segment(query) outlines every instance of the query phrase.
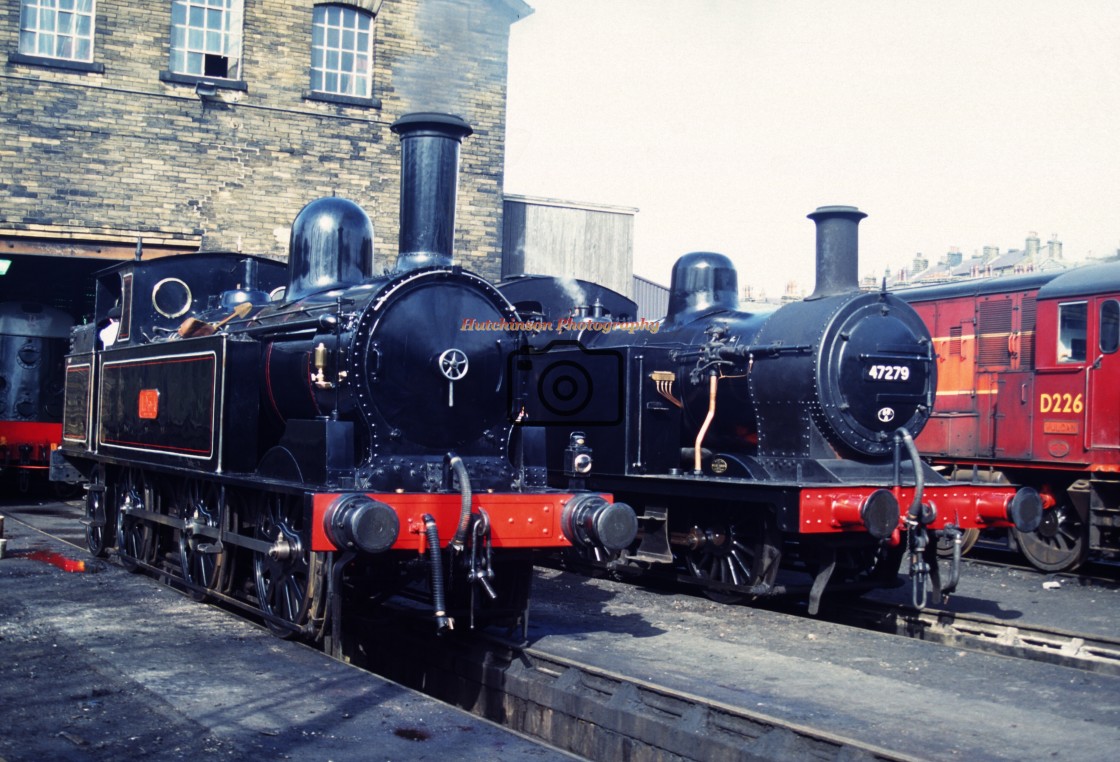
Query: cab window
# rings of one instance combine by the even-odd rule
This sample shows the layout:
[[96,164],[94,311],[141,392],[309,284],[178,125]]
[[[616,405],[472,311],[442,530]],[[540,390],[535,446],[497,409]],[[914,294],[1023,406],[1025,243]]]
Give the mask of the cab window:
[[1088,306],[1086,302],[1059,304],[1058,348],[1057,355],[1059,363],[1074,363],[1086,361],[1086,331]]
[[1099,348],[1102,353],[1107,354],[1115,353],[1120,346],[1120,302],[1113,300],[1108,300],[1101,304],[1100,313],[1100,333]]

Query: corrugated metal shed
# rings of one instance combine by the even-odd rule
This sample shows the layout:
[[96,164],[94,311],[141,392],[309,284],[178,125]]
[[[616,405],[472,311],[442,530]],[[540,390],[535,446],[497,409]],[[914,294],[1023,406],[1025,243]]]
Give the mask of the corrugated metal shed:
[[633,279],[633,300],[638,304],[638,319],[657,320],[663,318],[667,313],[669,297],[669,288],[639,276],[635,275]]
[[633,266],[634,216],[638,210],[632,207],[598,205],[519,195],[506,194],[504,198],[502,266],[502,278],[524,274],[576,277],[597,283],[630,297],[634,286],[632,278]]

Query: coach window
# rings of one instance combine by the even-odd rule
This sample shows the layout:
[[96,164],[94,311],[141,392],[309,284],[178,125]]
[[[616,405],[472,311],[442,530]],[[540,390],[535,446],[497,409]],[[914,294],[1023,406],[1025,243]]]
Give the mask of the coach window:
[[[240,73],[243,15],[243,0],[173,0],[171,10],[170,74],[196,78],[239,79]],[[174,77],[166,78],[175,81]]]
[[47,66],[82,71],[103,73],[105,66],[93,63],[93,44],[95,21],[95,0],[21,0],[18,53],[8,55],[11,63]]
[[379,107],[381,102],[372,97],[372,74],[375,14],[381,3],[357,0],[353,5],[333,3],[316,5],[313,12],[310,77],[310,90],[304,94],[308,99],[323,100],[359,105]]
[[1059,304],[1058,349],[1058,362],[1065,363],[1086,362],[1086,334],[1088,306],[1086,302]]
[[1120,303],[1115,300],[1108,300],[1101,304],[1100,313],[1100,335],[1099,348],[1102,353],[1109,354],[1116,352],[1120,345]]

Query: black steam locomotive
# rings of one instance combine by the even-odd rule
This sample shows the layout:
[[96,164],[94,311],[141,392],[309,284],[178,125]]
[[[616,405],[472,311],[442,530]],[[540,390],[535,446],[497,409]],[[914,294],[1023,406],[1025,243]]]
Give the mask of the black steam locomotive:
[[372,224],[360,207],[341,198],[322,198],[306,205],[293,222],[288,266],[241,255],[201,254],[125,263],[98,275],[96,309],[102,325],[119,305],[118,323],[79,334],[67,363],[62,456],[90,482],[85,517],[89,549],[99,555],[115,545],[122,564],[170,575],[193,592],[254,608],[276,632],[341,643],[344,611],[363,612],[391,597],[426,601],[440,629],[452,627],[454,616],[524,621],[534,551],[578,545],[606,551],[630,545],[637,527],[633,509],[582,489],[558,490],[532,484],[511,434],[509,357],[519,346],[517,330],[460,331],[463,316],[482,316],[499,325],[516,323],[513,307],[491,284],[451,263],[459,145],[472,129],[456,116],[413,113],[391,125],[401,140],[402,170],[400,251],[394,265],[375,275]]
[[37,302],[0,302],[0,475],[17,477],[19,491],[27,491],[34,477],[40,477],[45,484],[52,450],[60,443],[63,392],[61,382],[64,356],[67,350],[73,319],[66,313]]
[[[701,585],[715,599],[728,601],[790,593],[808,594],[810,612],[817,612],[823,591],[895,585],[902,556],[909,551],[915,606],[955,588],[959,572],[959,552],[947,581],[941,585],[932,533],[958,539],[962,529],[1004,526],[1034,527],[1042,514],[1038,493],[985,484],[949,483],[920,461],[912,441],[931,414],[937,370],[929,333],[916,313],[895,295],[858,290],[857,227],[864,214],[853,207],[822,207],[809,216],[817,223],[817,290],[809,297],[765,314],[739,311],[735,268],[726,256],[706,252],[684,255],[673,268],[668,314],[659,322],[634,321],[635,305],[626,298],[594,284],[539,277],[514,278],[501,288],[523,316],[532,315],[542,329],[513,362],[525,373],[521,425],[541,424],[530,438],[553,479],[582,478],[589,488],[610,491],[640,511],[641,538],[608,562],[619,571],[673,565],[681,578]],[[578,456],[589,444],[597,451],[594,465]]]

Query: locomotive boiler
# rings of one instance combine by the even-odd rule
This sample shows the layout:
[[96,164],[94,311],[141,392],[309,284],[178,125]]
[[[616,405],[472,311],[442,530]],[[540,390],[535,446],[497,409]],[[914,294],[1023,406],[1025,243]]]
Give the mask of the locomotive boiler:
[[499,327],[517,323],[512,305],[486,280],[452,263],[459,143],[472,131],[464,120],[441,114],[411,114],[391,125],[401,142],[401,221],[397,259],[375,270],[372,223],[361,208],[344,198],[321,198],[306,205],[293,221],[288,268],[242,256],[197,255],[127,263],[99,276],[98,313],[121,303],[121,331],[110,348],[85,344],[68,359],[63,454],[90,482],[85,522],[91,551],[104,554],[112,545],[124,565],[168,573],[193,592],[253,608],[279,634],[296,634],[342,647],[344,612],[364,615],[388,598],[425,600],[439,629],[450,629],[458,616],[475,621],[525,621],[534,551],[575,545],[603,551],[628,546],[637,530],[633,510],[601,493],[536,485],[524,475],[511,434],[509,356],[519,345],[515,328],[461,333],[462,315],[483,315]]
[[740,311],[736,270],[727,256],[703,251],[683,256],[674,266],[667,315],[655,324],[634,320],[634,304],[594,284],[536,277],[513,279],[502,290],[523,313],[534,313],[545,327],[516,361],[528,372],[520,418],[523,426],[540,425],[534,437],[554,479],[579,473],[578,449],[594,445],[595,463],[582,474],[590,488],[609,490],[640,510],[640,539],[610,562],[618,570],[668,565],[721,601],[797,592],[806,593],[815,613],[825,590],[859,590],[894,584],[903,554],[909,552],[915,606],[954,589],[959,573],[959,554],[943,585],[930,535],[957,537],[963,529],[979,526],[1036,526],[1042,508],[1034,490],[946,482],[919,459],[912,440],[929,418],[936,386],[936,365],[929,333],[913,309],[889,292],[863,293],[858,288],[857,229],[864,214],[852,206],[821,207],[809,216],[817,226],[817,284],[813,295],[768,313]]
[[61,381],[63,364],[73,320],[64,312],[36,302],[0,302],[0,474],[15,475],[19,489],[26,492],[33,477],[39,475],[45,484],[51,453],[60,443],[63,393]]

